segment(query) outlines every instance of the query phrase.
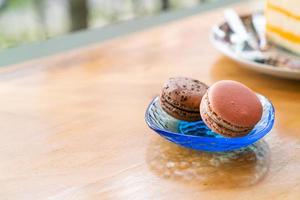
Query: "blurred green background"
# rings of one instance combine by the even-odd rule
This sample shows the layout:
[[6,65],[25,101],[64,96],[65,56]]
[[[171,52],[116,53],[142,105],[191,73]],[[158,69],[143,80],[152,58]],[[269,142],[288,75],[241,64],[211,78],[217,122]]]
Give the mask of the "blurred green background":
[[0,49],[7,48],[30,42],[45,40],[51,37],[68,33],[80,30],[104,26],[122,21],[128,20],[139,17],[143,17],[151,15],[155,15],[170,10],[181,9],[215,1],[223,1],[221,0],[0,0]]

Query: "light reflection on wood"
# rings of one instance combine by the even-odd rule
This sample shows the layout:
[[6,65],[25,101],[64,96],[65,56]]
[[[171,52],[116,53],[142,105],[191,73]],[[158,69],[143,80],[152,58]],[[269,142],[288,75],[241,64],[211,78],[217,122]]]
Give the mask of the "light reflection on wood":
[[149,145],[148,154],[148,163],[151,169],[157,174],[162,177],[201,185],[201,186],[217,188],[244,187],[253,185],[259,182],[267,173],[269,166],[269,148],[267,143],[262,140],[246,148],[239,150],[228,152],[213,153],[197,151],[184,148],[171,143],[160,138],[158,138]]

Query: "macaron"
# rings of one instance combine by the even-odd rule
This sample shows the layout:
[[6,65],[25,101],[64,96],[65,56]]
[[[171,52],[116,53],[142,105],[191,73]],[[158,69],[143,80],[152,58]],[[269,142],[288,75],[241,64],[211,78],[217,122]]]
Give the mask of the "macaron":
[[228,80],[225,80],[214,83],[208,90],[202,99],[200,106],[200,113],[203,120],[206,125],[215,132],[222,135],[226,137],[239,137],[247,135],[261,119],[263,110],[261,103],[256,94],[249,88],[241,83],[234,81]]
[[191,78],[183,77],[173,77],[168,80],[164,85],[160,97],[160,104],[163,110],[175,118],[186,121],[196,121],[201,120],[200,112],[199,107],[200,109],[200,103],[204,94],[205,94],[209,86],[199,81]]

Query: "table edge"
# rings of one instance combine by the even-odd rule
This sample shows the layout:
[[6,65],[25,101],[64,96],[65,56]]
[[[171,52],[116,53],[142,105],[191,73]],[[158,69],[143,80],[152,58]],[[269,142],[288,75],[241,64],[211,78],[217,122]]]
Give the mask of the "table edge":
[[99,43],[118,37],[143,30],[169,22],[201,13],[212,9],[230,5],[241,1],[239,0],[225,0],[204,4],[190,8],[189,8],[166,12],[158,15],[135,19],[103,27],[81,31],[61,36],[54,37],[45,41],[26,44],[3,50],[0,54],[0,67],[7,66],[52,55],[77,48],[86,46],[95,43]]

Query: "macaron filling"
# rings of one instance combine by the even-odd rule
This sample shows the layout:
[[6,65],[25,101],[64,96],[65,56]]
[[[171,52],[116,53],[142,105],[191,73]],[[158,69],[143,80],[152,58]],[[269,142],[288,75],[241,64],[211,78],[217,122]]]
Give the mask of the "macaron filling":
[[188,109],[181,105],[176,103],[177,102],[171,102],[167,100],[168,99],[163,96],[159,97],[161,98],[161,101],[165,102],[167,104],[172,107],[177,109],[183,111],[183,112],[194,113],[198,115],[199,115],[199,110],[192,110]]
[[196,121],[201,119],[199,113],[199,111],[191,111],[181,108],[180,108],[177,106],[175,106],[167,101],[166,101],[164,97],[160,97],[161,105],[161,106],[165,112],[166,112],[170,115],[175,117],[174,114],[176,114],[176,118],[183,120],[187,120],[187,115],[190,120]]

